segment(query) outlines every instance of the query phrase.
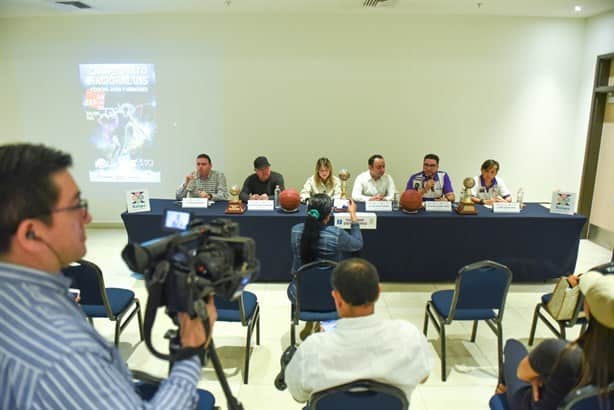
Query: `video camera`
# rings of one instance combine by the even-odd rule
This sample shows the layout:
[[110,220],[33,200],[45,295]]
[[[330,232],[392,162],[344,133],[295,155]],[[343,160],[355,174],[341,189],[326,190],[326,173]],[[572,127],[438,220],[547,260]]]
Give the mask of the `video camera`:
[[[177,230],[182,228],[187,230],[138,244],[130,243],[122,250],[122,257],[131,270],[144,275],[149,295],[145,317],[145,342],[155,356],[168,360],[173,360],[167,355],[160,354],[151,346],[150,333],[156,310],[161,306],[166,306],[168,315],[174,319],[177,312],[186,312],[193,317],[200,315],[206,317],[206,300],[214,295],[230,300],[238,298],[244,288],[259,272],[259,262],[255,256],[255,243],[253,239],[239,236],[238,224],[228,219],[219,218],[206,224],[199,220],[186,221],[179,229],[176,225],[164,225],[165,228]],[[168,214],[179,212],[167,210],[163,221],[170,221]]]

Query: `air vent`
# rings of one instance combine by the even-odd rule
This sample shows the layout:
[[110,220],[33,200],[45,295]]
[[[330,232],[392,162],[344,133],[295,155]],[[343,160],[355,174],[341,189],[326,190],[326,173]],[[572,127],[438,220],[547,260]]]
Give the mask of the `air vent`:
[[81,9],[90,9],[91,7],[89,5],[79,1],[56,1],[56,4],[70,6]]

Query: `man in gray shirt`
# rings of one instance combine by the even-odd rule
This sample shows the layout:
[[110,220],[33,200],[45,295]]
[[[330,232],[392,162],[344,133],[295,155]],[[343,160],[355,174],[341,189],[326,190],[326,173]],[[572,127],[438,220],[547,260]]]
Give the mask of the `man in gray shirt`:
[[176,199],[180,200],[186,197],[200,197],[215,201],[224,200],[228,200],[228,195],[226,179],[225,175],[221,172],[213,170],[210,157],[206,154],[199,154],[196,159],[196,170],[189,173],[186,177],[185,182],[180,185],[176,193]]

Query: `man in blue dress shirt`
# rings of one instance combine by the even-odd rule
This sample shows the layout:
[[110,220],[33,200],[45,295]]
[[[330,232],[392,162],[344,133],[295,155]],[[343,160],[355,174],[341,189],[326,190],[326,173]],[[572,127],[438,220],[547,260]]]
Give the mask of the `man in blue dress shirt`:
[[[70,155],[41,145],[13,144],[0,146],[0,265],[0,378],[0,409],[174,409],[193,408],[197,401],[196,389],[201,367],[200,359],[194,356],[176,362],[168,379],[164,381],[151,401],[145,404],[135,392],[130,373],[117,349],[95,331],[68,292],[70,280],[61,274],[61,269],[85,255],[86,227],[92,218],[88,211],[88,204],[68,170],[72,163]],[[181,342],[184,347],[202,347],[207,338],[201,322],[180,313]],[[209,307],[212,323],[216,315],[213,304]]]

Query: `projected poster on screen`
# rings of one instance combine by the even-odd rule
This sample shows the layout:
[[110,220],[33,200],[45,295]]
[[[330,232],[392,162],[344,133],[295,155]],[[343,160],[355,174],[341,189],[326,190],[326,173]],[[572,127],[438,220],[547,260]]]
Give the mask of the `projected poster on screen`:
[[91,124],[89,140],[95,153],[93,162],[89,165],[89,178],[91,182],[145,182],[156,183],[160,182],[160,173],[154,160],[153,154],[156,132],[155,68],[153,64],[79,64],[80,79],[83,90],[82,104],[86,120]]

